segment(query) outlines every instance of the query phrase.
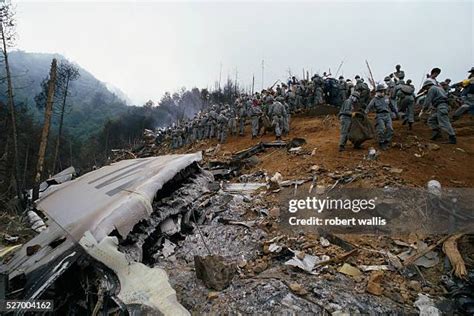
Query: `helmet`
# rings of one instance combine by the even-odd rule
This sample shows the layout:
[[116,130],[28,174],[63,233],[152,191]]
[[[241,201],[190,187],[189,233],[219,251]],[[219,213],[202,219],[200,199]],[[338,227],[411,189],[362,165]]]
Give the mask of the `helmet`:
[[474,73],[474,67],[473,67],[467,72],[470,73]]
[[433,85],[434,85],[437,83],[433,80],[435,79],[429,78],[426,80],[425,80],[422,86],[423,88]]
[[436,74],[440,74],[441,73],[441,69],[436,67],[432,69],[430,74],[432,75]]
[[342,80],[345,78],[341,75],[340,77],[339,75],[339,79]]
[[376,90],[375,90],[376,92],[383,91],[385,90],[385,86],[381,84],[379,84],[376,86]]
[[388,76],[387,75],[384,79],[384,81],[389,81],[392,79]]
[[402,68],[401,67],[401,65],[397,64],[395,68],[398,69]]

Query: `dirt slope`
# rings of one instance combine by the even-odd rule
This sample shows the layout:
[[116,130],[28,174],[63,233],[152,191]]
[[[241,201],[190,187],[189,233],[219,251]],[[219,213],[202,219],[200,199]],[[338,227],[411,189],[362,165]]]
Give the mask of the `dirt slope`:
[[[422,122],[416,122],[412,131],[408,131],[407,127],[402,125],[400,121],[394,121],[395,134],[392,148],[386,151],[379,151],[379,159],[369,165],[382,173],[389,168],[404,169],[399,176],[404,184],[410,186],[424,186],[430,179],[436,179],[445,187],[474,187],[474,119],[469,116],[453,124],[458,133],[458,145],[443,144],[442,141],[434,142],[430,141],[431,130]],[[372,140],[365,143],[362,150],[354,150],[350,144],[345,152],[338,153],[339,125],[336,116],[316,117],[307,117],[301,116],[292,118],[291,125],[291,133],[286,139],[297,137],[305,138],[307,143],[300,154],[296,155],[281,149],[270,149],[258,155],[260,163],[247,172],[263,169],[272,174],[277,171],[281,172],[284,179],[292,179],[307,176],[311,166],[317,165],[332,171],[353,169],[363,163],[369,147],[374,147],[378,150],[376,141]],[[229,137],[226,143],[221,145],[220,150],[214,158],[218,158],[252,146],[261,141],[269,141],[274,140],[274,135],[267,135],[251,140],[250,135],[250,126],[246,126],[246,135],[242,137]],[[190,152],[198,150],[204,150],[217,144],[214,139],[183,148],[176,152]],[[362,181],[358,185],[364,187],[381,186],[385,183],[372,182],[366,183]]]

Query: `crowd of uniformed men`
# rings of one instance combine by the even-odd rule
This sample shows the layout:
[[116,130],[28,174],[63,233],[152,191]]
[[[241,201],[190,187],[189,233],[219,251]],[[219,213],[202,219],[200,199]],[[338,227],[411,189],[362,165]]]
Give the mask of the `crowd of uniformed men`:
[[[343,151],[347,142],[353,114],[357,111],[364,113],[375,112],[375,127],[380,148],[387,149],[390,145],[393,135],[392,118],[403,118],[403,125],[407,125],[410,131],[415,120],[415,105],[419,104],[423,111],[430,113],[427,122],[433,132],[431,140],[435,140],[441,137],[441,129],[448,134],[448,143],[456,144],[455,132],[451,124],[451,119],[456,119],[466,112],[474,113],[474,67],[468,71],[468,78],[458,83],[452,84],[450,78],[440,83],[437,78],[442,71],[438,68],[434,68],[423,83],[421,90],[416,93],[410,79],[405,81],[405,73],[398,64],[394,72],[384,78],[384,83],[375,84],[375,95],[361,76],[355,76],[355,82],[342,76],[336,79],[325,73],[321,76],[316,74],[309,80],[299,80],[292,76],[287,82],[253,94],[240,94],[233,104],[214,104],[199,113],[192,119],[159,131],[158,140],[170,139],[171,147],[175,149],[200,140],[215,138],[222,143],[226,142],[227,136],[244,136],[246,122],[250,121],[252,139],[272,129],[278,141],[283,136],[289,134],[291,117],[293,113],[311,109],[323,104],[328,104],[339,108],[340,132],[339,150]],[[450,109],[453,105],[458,109],[450,116]]]

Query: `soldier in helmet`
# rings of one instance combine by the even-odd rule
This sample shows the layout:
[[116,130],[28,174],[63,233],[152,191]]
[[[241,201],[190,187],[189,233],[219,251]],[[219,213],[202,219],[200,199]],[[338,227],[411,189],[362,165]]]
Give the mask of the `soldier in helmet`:
[[404,80],[405,76],[405,74],[403,70],[401,70],[401,65],[396,65],[395,69],[397,70],[393,73],[393,74],[397,81],[398,80]]
[[348,89],[347,82],[345,81],[343,76],[340,76],[339,79],[339,95],[342,100],[346,100],[348,95],[347,92]]
[[455,132],[451,124],[448,114],[449,112],[448,99],[444,89],[437,85],[435,79],[429,78],[423,83],[422,90],[427,91],[426,97],[424,101],[424,109],[431,107],[435,110],[428,119],[428,124],[432,130],[432,135],[431,140],[435,140],[441,138],[441,129],[447,132],[449,138],[448,143],[452,144],[456,144],[456,137]]
[[354,85],[351,79],[346,79],[346,85],[347,89],[346,92],[346,96],[350,96],[352,93],[354,89]]
[[273,102],[273,98],[269,95],[269,102],[271,102],[269,109],[268,115],[272,120],[272,126],[274,127],[275,135],[277,140],[281,140],[281,135],[285,124],[284,123],[285,118],[287,114],[286,110],[283,104],[279,101]]
[[204,113],[200,115],[199,120],[198,126],[199,134],[198,139],[200,140],[204,140],[202,139],[206,138],[206,123],[207,125],[206,119],[207,121],[206,114],[208,113]]
[[258,136],[259,130],[259,120],[263,113],[261,106],[261,102],[260,101],[259,96],[258,96],[253,100],[252,105],[249,109],[249,116],[251,117],[252,133],[252,139]]
[[345,150],[345,145],[346,145],[351,124],[351,121],[354,109],[354,106],[358,101],[360,97],[360,92],[354,91],[343,103],[340,108],[338,116],[340,121],[340,131],[339,150],[340,152]]
[[203,116],[202,121],[201,119],[202,131],[202,138],[204,139],[208,139],[210,134],[210,127],[209,118],[209,114],[207,111]]
[[427,75],[427,79],[432,79],[437,86],[438,84],[437,77],[440,75],[441,71],[441,69],[437,67],[436,67],[431,70],[430,74]]
[[400,106],[400,110],[402,108],[405,114],[404,116],[403,125],[408,124],[410,131],[414,122],[414,115],[415,93],[414,95],[415,89],[413,85],[412,86],[410,78],[405,84],[402,79],[399,82],[399,87],[397,90],[397,102]]
[[295,87],[295,94],[296,98],[295,101],[295,108],[299,110],[303,107],[303,94],[304,96],[303,86],[301,82],[299,82]]
[[363,79],[358,76],[356,76],[356,84],[354,90],[358,92],[359,92],[360,96],[359,100],[361,107],[361,108],[365,108],[368,102],[370,95],[370,90],[368,86],[364,81]]
[[384,93],[385,89],[384,85],[380,84],[376,86],[376,95],[370,102],[365,110],[366,115],[373,109],[376,113],[376,130],[378,135],[378,139],[380,148],[384,150],[389,147],[393,136],[393,129],[392,122],[391,111],[395,113],[398,116],[397,110],[392,104],[385,96]]
[[248,100],[243,99],[239,99],[236,103],[237,120],[239,131],[239,136],[244,136],[244,132],[245,122],[247,114],[247,104]]
[[281,102],[285,108],[286,113],[287,114],[283,116],[283,120],[282,135],[288,135],[290,131],[290,125],[291,115],[288,103],[284,100],[286,99],[282,97],[278,97],[280,98],[277,98],[277,101]]
[[209,138],[213,138],[217,136],[217,134],[216,127],[218,114],[217,113],[217,105],[213,105],[211,108],[211,109],[208,114],[208,120],[207,120],[209,132]]
[[228,120],[228,124],[230,133],[232,136],[237,136],[237,116],[235,108],[232,108],[228,105],[226,109],[226,116]]
[[385,84],[387,85],[386,94],[388,96],[392,106],[398,109],[397,104],[396,96],[397,92],[397,88],[398,81],[391,80],[395,77],[396,80],[398,80],[395,76],[395,74],[395,73],[390,76],[385,77],[384,80]]
[[314,85],[314,102],[316,106],[324,103],[324,81],[320,75],[316,74],[312,77],[312,81]]
[[227,110],[222,110],[217,116],[217,140],[221,143],[225,143],[227,138],[228,125],[229,119],[228,121],[227,114],[228,114]]

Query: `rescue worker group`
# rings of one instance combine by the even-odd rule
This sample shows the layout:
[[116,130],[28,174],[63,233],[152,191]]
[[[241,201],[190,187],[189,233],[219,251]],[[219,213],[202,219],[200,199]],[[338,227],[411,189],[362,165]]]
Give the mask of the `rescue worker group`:
[[420,90],[416,92],[411,79],[405,80],[405,74],[400,65],[396,65],[395,71],[384,78],[384,83],[376,83],[370,80],[375,88],[371,90],[362,77],[355,76],[354,81],[340,76],[336,79],[327,73],[312,76],[311,79],[299,80],[293,76],[286,82],[253,94],[242,93],[237,96],[234,104],[215,104],[198,113],[193,118],[159,131],[158,139],[171,141],[171,148],[176,149],[201,140],[215,138],[221,143],[225,143],[228,135],[237,136],[244,136],[246,123],[250,121],[252,139],[271,131],[278,140],[290,133],[291,115],[313,109],[324,104],[339,108],[340,134],[339,151],[344,151],[348,139],[352,118],[357,113],[368,114],[375,111],[375,128],[378,144],[383,151],[389,148],[394,134],[392,120],[400,118],[410,131],[417,117],[418,121],[427,123],[432,130],[431,140],[441,139],[443,130],[447,135],[447,140],[443,143],[456,144],[456,134],[450,122],[467,113],[474,114],[474,66],[469,70],[467,79],[453,84],[449,78],[441,82],[437,80],[441,72],[441,68],[434,68],[427,74]]

